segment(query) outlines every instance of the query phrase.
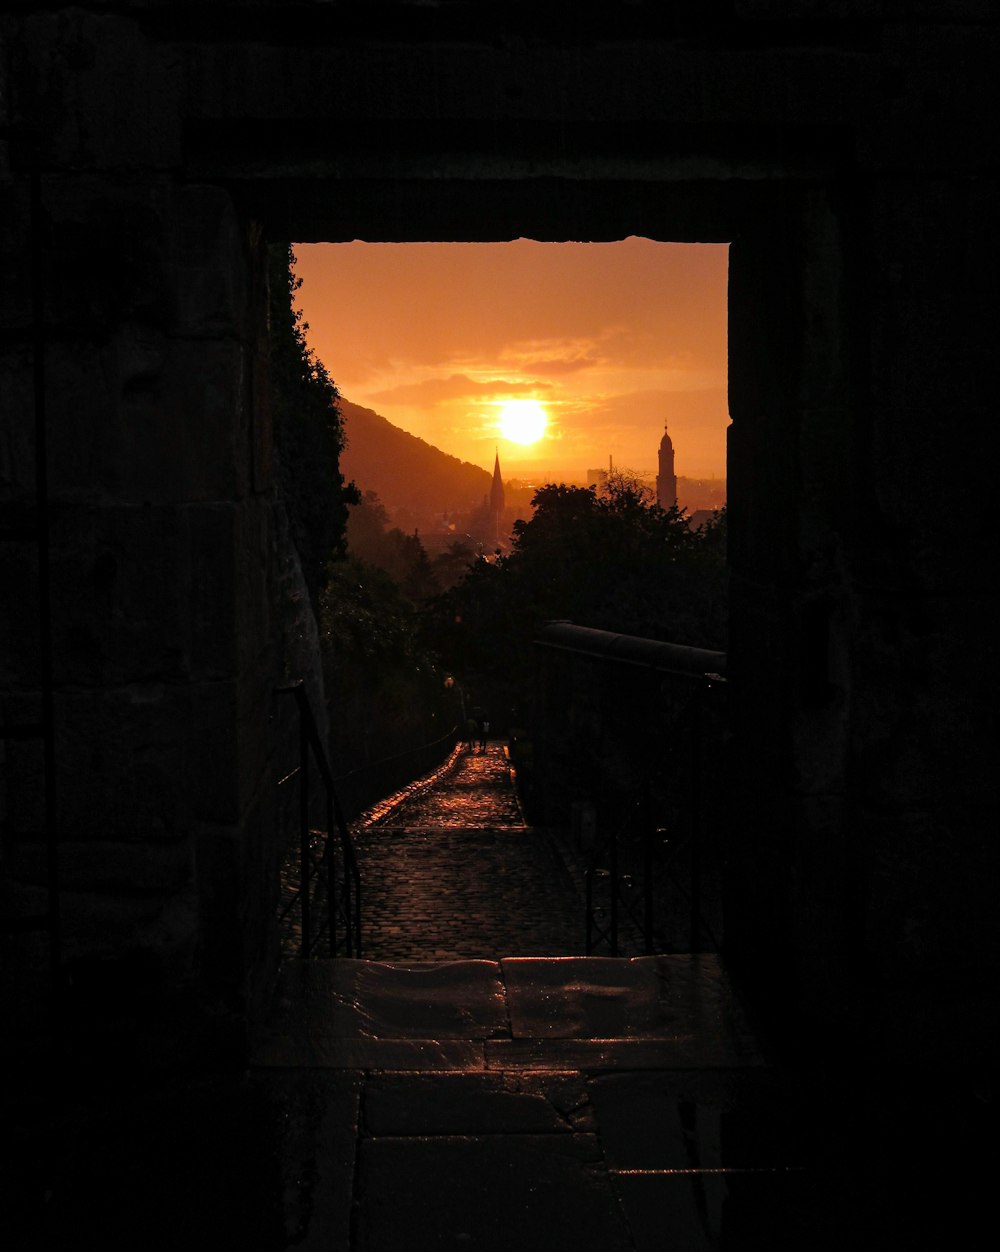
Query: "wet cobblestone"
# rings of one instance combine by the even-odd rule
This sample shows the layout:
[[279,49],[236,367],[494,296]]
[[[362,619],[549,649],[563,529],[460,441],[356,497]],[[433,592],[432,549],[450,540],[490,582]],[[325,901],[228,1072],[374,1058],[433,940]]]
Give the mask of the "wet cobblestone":
[[417,784],[384,804],[354,831],[363,884],[363,949],[368,959],[395,962],[538,955],[578,955],[584,951],[584,919],[580,898],[549,834],[524,825],[502,743],[490,743],[484,752],[459,749],[428,785]]

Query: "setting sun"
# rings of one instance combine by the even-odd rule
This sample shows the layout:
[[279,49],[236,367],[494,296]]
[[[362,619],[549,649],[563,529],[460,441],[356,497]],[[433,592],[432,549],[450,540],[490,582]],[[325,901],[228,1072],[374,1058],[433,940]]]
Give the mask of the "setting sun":
[[533,444],[542,437],[546,430],[547,418],[545,411],[539,402],[531,400],[512,400],[504,403],[500,409],[499,424],[501,432],[506,439],[521,445]]

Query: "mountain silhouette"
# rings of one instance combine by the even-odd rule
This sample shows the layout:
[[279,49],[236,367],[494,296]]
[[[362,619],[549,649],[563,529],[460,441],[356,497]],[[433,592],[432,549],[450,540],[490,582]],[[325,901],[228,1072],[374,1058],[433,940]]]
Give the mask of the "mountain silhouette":
[[448,454],[395,426],[376,412],[342,398],[337,402],[345,423],[347,445],[339,460],[345,480],[353,480],[362,491],[374,490],[389,510],[404,509],[416,512],[438,512],[465,509],[480,503],[490,490],[492,476],[485,470]]

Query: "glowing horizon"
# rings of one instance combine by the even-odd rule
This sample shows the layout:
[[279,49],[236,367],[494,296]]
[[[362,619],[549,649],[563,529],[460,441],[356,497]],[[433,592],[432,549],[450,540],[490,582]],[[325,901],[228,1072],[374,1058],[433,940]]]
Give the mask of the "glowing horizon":
[[656,453],[666,420],[675,448],[677,472],[682,477],[724,477],[726,472],[727,385],[726,298],[729,247],[723,244],[666,244],[635,237],[616,243],[375,244],[296,244],[299,305],[308,324],[307,339],[346,399],[373,410],[442,450],[491,471],[497,441],[505,477],[581,477],[589,468],[613,462],[641,473],[655,473]]

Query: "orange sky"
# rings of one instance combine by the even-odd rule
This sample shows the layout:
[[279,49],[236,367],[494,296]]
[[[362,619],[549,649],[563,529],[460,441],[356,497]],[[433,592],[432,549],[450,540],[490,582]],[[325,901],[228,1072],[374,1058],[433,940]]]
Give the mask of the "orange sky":
[[[367,244],[296,244],[299,301],[310,328],[307,338],[345,396],[447,452],[491,470],[496,445],[505,476],[582,480],[588,468],[615,465],[655,473],[657,449],[665,420],[674,443],[678,476],[725,476],[727,336],[726,299],[728,248],[722,244],[667,244],[634,238],[617,243]],[[516,397],[540,400],[549,417],[547,435],[528,448],[504,439],[498,430],[499,402]]]

